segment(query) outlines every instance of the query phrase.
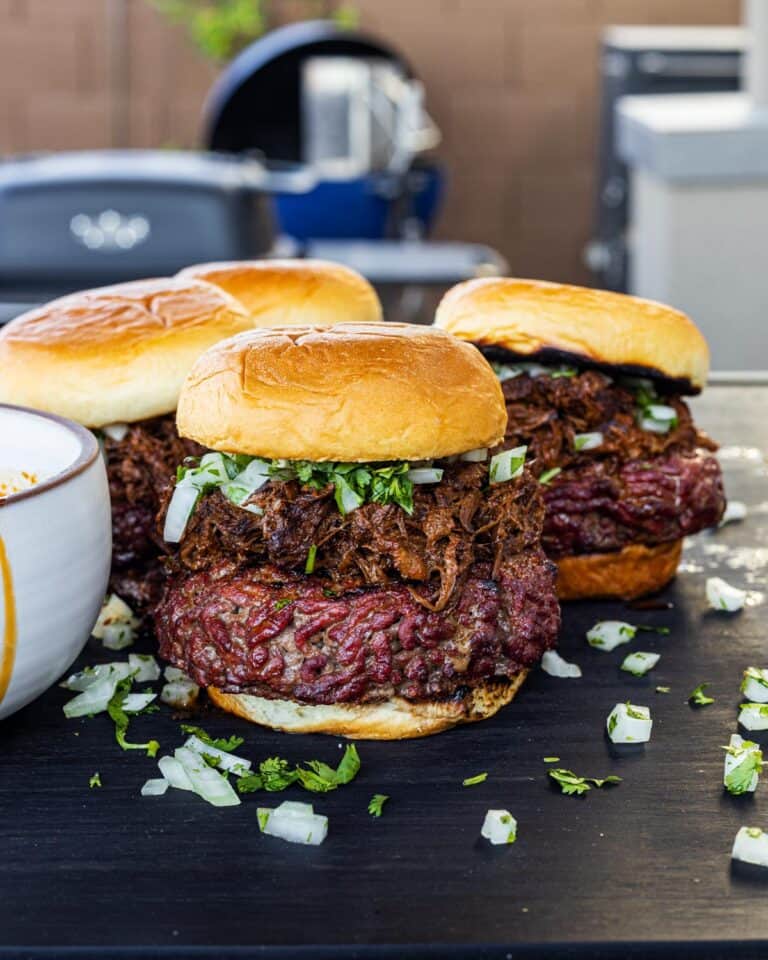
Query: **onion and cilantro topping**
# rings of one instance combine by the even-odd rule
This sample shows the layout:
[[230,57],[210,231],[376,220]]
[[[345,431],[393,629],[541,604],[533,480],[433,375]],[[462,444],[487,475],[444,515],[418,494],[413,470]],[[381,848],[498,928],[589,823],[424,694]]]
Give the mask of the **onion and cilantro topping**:
[[689,696],[688,700],[692,705],[699,706],[706,706],[715,702],[715,699],[705,694],[704,690],[711,685],[709,682],[703,682],[695,688]]
[[507,809],[489,809],[486,814],[481,829],[481,836],[494,845],[510,844],[515,842],[517,835],[517,821]]
[[740,711],[738,717],[738,723],[747,730],[752,731],[761,731],[768,730],[768,704],[747,702],[740,705]]
[[768,669],[751,666],[744,671],[744,678],[741,684],[740,690],[750,702],[768,703]]
[[[166,513],[163,536],[166,542],[179,543],[201,496],[218,489],[231,503],[257,514],[262,510],[247,501],[269,481],[286,482],[295,481],[310,489],[319,490],[332,486],[337,509],[344,516],[367,503],[398,504],[409,516],[414,512],[413,493],[416,485],[441,483],[444,470],[431,464],[401,462],[386,464],[270,460],[244,455],[213,452],[205,454],[196,464],[188,462],[178,468],[175,488]],[[493,484],[514,479],[522,474],[527,448],[523,446],[494,455],[490,461],[489,482]],[[485,462],[488,458],[488,448],[479,448],[460,455],[459,459],[470,462]]]
[[239,793],[249,793],[264,789],[270,792],[279,792],[294,784],[298,784],[308,791],[322,793],[331,791],[352,781],[360,770],[360,760],[355,744],[347,746],[340,762],[335,769],[320,761],[308,761],[306,767],[297,766],[293,767],[283,758],[270,758],[260,763],[258,772],[250,772],[240,777],[236,783]]
[[548,376],[553,379],[564,378],[572,378],[578,374],[578,370],[575,366],[563,365],[550,365],[533,362],[523,361],[510,364],[491,362],[491,366],[500,382],[515,378],[526,373],[529,377]]
[[543,653],[541,663],[541,667],[543,671],[551,676],[561,678],[579,678],[583,675],[581,669],[577,664],[568,662],[563,658],[554,650],[548,650]]
[[620,783],[623,778],[613,775],[604,778],[584,777],[578,776],[572,771],[561,768],[547,770],[549,776],[560,788],[563,794],[570,795],[582,795],[594,787],[601,788],[606,785],[614,785]]
[[553,467],[542,472],[538,479],[539,484],[544,485],[549,485],[553,479],[559,475],[562,471],[562,468],[558,467]]
[[638,651],[634,651],[626,656],[620,667],[621,670],[630,673],[636,677],[641,677],[654,668],[660,659],[660,655],[652,652]]
[[732,586],[720,577],[709,577],[706,582],[705,589],[707,601],[711,608],[718,611],[737,612],[744,607],[747,596],[747,591]]
[[768,834],[758,827],[741,827],[737,834],[732,849],[732,859],[762,867],[768,867]]
[[634,392],[637,406],[636,413],[636,420],[641,429],[649,432],[664,434],[677,427],[679,419],[675,408],[659,402],[659,397],[652,379],[642,378],[624,377],[621,381],[621,385]]
[[112,650],[119,650],[133,644],[140,623],[129,606],[117,594],[111,593],[103,604],[95,624],[91,632],[94,637],[101,640],[105,648]]
[[574,450],[578,452],[591,450],[599,448],[604,443],[604,433],[597,431],[578,434],[574,434]]
[[308,845],[319,845],[326,839],[328,828],[328,817],[314,813],[313,805],[287,801],[274,808],[258,808],[257,815],[259,828],[262,833],[290,842]]
[[730,739],[729,745],[723,748],[726,752],[724,764],[724,774],[723,783],[728,792],[736,796],[755,791],[763,768],[763,755],[759,745],[753,741],[745,740],[738,734],[733,734]]
[[368,804],[368,813],[373,817],[380,818],[382,814],[384,805],[389,799],[389,795],[379,794],[374,794],[371,798]]
[[652,728],[652,721],[649,707],[632,704],[627,702],[616,704],[608,717],[606,723],[609,738],[615,744],[644,743],[650,740]]

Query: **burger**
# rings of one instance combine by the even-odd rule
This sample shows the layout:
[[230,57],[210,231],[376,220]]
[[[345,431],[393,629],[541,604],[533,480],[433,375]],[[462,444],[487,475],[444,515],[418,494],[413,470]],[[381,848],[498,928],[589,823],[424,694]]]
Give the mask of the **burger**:
[[436,326],[476,345],[493,365],[502,387],[509,420],[501,450],[526,445],[542,490],[546,509],[543,532],[544,551],[558,564],[558,595],[567,600],[591,597],[635,598],[659,590],[676,575],[683,537],[719,523],[725,504],[721,473],[713,452],[717,446],[695,426],[683,396],[699,393],[707,378],[709,357],[706,341],[688,317],[676,309],[632,296],[541,281],[490,277],[461,284],[448,291],[437,309]]
[[269,327],[311,323],[327,325],[339,322],[379,322],[382,317],[381,304],[375,291],[368,281],[355,271],[342,265],[322,260],[296,259],[290,260],[235,261],[203,264],[185,268],[179,276],[198,279],[214,284],[235,297],[250,313],[255,326]]
[[343,323],[335,326],[251,330],[212,347],[196,362],[181,392],[177,420],[180,435],[208,449],[202,458],[182,464],[163,519],[164,536],[175,548],[164,596],[154,615],[161,655],[205,687],[213,701],[226,710],[275,729],[381,739],[407,738],[435,733],[460,722],[487,718],[512,699],[527,673],[554,643],[560,625],[553,567],[539,545],[544,513],[538,484],[524,464],[525,450],[488,453],[504,436],[506,417],[499,380],[477,351],[439,330],[408,325]]
[[180,387],[196,358],[212,343],[252,327],[251,317],[240,304],[220,289],[190,277],[132,282],[76,293],[53,301],[8,323],[0,332],[0,400],[65,416],[95,430],[101,439],[107,463],[113,522],[113,554],[111,588],[142,611],[158,598],[162,577],[159,557],[165,547],[155,528],[162,495],[178,462],[201,451],[193,441],[177,436],[174,417]]

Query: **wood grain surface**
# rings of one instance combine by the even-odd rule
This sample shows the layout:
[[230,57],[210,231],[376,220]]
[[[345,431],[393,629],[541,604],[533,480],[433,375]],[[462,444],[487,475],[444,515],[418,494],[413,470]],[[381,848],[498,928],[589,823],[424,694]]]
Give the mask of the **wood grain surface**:
[[[768,773],[755,797],[731,798],[722,789],[723,746],[735,731],[741,672],[748,665],[768,666],[768,605],[757,602],[735,616],[706,611],[704,580],[715,573],[756,593],[768,590],[768,479],[759,450],[768,448],[768,388],[717,387],[693,403],[697,418],[722,444],[728,493],[751,507],[747,521],[691,540],[677,581],[661,596],[670,609],[636,610],[618,603],[570,605],[565,611],[560,652],[583,667],[582,680],[558,680],[535,670],[514,703],[490,721],[421,741],[359,744],[363,769],[353,784],[310,800],[331,819],[328,839],[319,849],[293,846],[258,833],[256,805],[309,798],[295,788],[282,795],[249,795],[238,808],[215,809],[190,794],[171,790],[162,798],[140,798],[141,783],[157,773],[153,760],[118,749],[107,717],[66,721],[60,708],[70,694],[57,688],[0,725],[0,957],[242,957],[523,957],[768,956],[768,879],[731,868],[730,849],[735,833],[744,823],[768,827]],[[214,712],[199,721],[214,734],[245,736],[244,756],[337,761],[341,752],[335,738],[280,736]],[[629,700],[652,708],[654,735],[646,747],[616,749],[604,737],[605,717],[617,702]],[[642,632],[632,645],[607,654],[589,648],[583,636],[597,618],[670,627],[670,636]],[[621,785],[579,797],[563,796],[547,779],[546,755],[584,776],[622,776]],[[478,835],[487,808],[507,807],[519,821],[519,841],[507,848],[492,847]],[[131,734],[155,736],[169,752],[183,737],[166,710],[137,720]],[[618,669],[628,649],[657,650],[662,660],[647,678],[636,679]],[[689,692],[705,680],[717,702],[699,710],[687,705]],[[367,802],[375,792],[391,795],[380,820],[368,816]],[[466,789],[461,780],[487,770],[488,780]],[[81,662],[110,659],[93,644]],[[98,770],[104,787],[89,790],[89,777]]]

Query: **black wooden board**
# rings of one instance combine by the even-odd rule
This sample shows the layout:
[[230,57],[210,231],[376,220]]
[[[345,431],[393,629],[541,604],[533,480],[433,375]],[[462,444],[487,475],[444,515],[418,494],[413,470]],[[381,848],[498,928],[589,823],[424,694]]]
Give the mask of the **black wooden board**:
[[[491,721],[420,741],[358,744],[363,768],[355,783],[313,801],[331,819],[328,839],[320,848],[303,848],[260,835],[255,806],[308,797],[295,788],[285,794],[247,797],[239,808],[214,809],[190,794],[170,790],[162,799],[139,798],[140,785],[157,770],[152,760],[117,749],[107,717],[66,721],[60,708],[69,694],[57,688],[0,725],[0,956],[249,956],[268,957],[427,956],[507,957],[688,955],[768,956],[768,880],[732,869],[729,854],[735,832],[744,824],[768,825],[768,784],[753,798],[730,798],[721,788],[723,745],[736,727],[740,674],[748,664],[768,665],[767,607],[758,603],[733,616],[706,612],[703,581],[714,572],[753,591],[765,590],[768,559],[768,481],[756,448],[768,447],[768,389],[721,387],[696,402],[697,416],[723,443],[751,448],[723,451],[729,494],[751,505],[749,520],[692,541],[680,576],[663,596],[672,609],[634,611],[621,604],[577,604],[565,609],[561,650],[584,669],[582,680],[556,680],[536,671],[513,704]],[[240,733],[246,741],[240,752],[254,759],[279,754],[291,760],[339,758],[336,738],[281,736],[213,712],[202,724],[216,734]],[[631,648],[660,651],[661,663],[646,679],[635,679],[617,669],[628,647],[605,654],[588,648],[583,635],[592,622],[610,617],[672,628],[669,636],[641,633]],[[652,707],[653,739],[646,748],[613,748],[604,736],[605,717],[614,704],[628,699]],[[550,784],[542,757],[553,755],[581,775],[621,775],[623,783],[579,798],[563,796]],[[519,820],[519,841],[507,848],[490,847],[478,834],[488,807],[508,807]],[[156,736],[169,751],[182,741],[176,722],[165,712],[136,720],[132,733]],[[686,696],[701,681],[710,681],[715,704],[698,710],[687,705]],[[367,815],[368,799],[377,791],[392,796],[380,821]],[[488,771],[485,784],[463,789],[463,778]],[[90,647],[81,662],[111,658]],[[88,779],[98,770],[104,787],[89,790]],[[668,696],[654,692],[657,684],[672,687]]]

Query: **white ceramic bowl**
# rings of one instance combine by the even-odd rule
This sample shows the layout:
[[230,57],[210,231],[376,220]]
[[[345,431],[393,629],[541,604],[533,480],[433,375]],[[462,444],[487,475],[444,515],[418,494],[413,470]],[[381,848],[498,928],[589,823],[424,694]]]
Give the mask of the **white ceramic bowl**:
[[70,421],[39,412],[0,404],[0,475],[13,470],[34,473],[40,481],[35,486],[0,500],[0,719],[27,704],[57,680],[82,650],[104,599],[110,567],[111,528],[108,486],[104,463],[95,437],[86,429]]

